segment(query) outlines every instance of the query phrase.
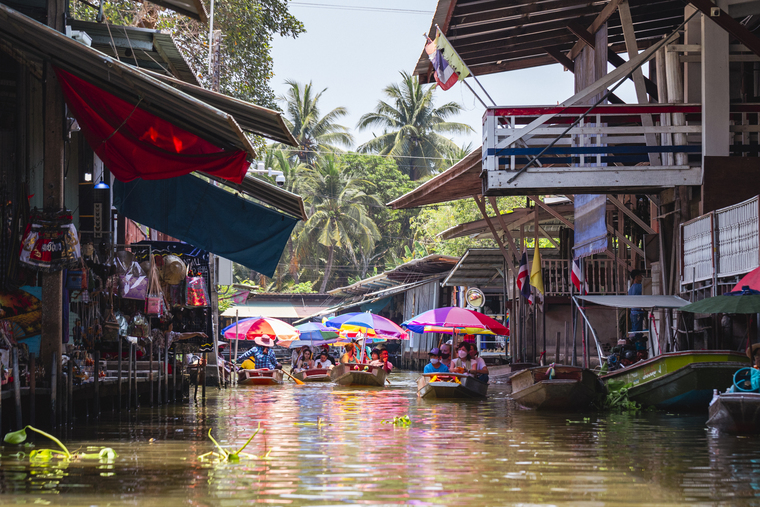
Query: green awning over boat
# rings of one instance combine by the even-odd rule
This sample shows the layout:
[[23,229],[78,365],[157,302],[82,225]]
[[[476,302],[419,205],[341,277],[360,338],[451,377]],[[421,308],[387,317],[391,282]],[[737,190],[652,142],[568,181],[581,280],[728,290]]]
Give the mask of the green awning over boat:
[[599,305],[617,308],[624,308],[631,309],[635,308],[658,309],[678,309],[689,304],[689,302],[677,296],[669,295],[620,295],[598,296],[576,296],[577,298],[587,302]]

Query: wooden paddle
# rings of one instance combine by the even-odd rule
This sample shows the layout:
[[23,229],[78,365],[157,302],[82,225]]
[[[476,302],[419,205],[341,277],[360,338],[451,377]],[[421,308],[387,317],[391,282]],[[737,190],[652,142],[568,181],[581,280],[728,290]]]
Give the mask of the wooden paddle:
[[293,380],[296,384],[300,385],[304,385],[306,384],[302,381],[298,379],[297,379],[283,369],[282,372]]

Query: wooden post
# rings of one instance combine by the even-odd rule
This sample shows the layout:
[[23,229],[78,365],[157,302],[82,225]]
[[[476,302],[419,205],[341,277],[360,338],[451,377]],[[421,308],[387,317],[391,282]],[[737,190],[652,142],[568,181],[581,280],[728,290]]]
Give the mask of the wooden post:
[[137,345],[133,345],[134,355],[134,386],[135,398],[134,400],[135,404],[135,408],[139,408],[139,400],[138,377],[138,373],[137,350]]
[[162,393],[162,385],[163,387],[162,380],[163,377],[162,372],[163,370],[161,358],[161,350],[159,347],[158,354],[158,359],[159,357],[157,372],[158,376],[157,381],[157,402],[159,406],[163,403]]
[[57,424],[57,392],[58,362],[58,358],[54,355],[51,359],[51,372],[50,376],[51,380],[51,387],[50,391],[51,399],[51,423],[54,428]]
[[[173,357],[173,370],[172,389],[173,393],[172,395],[172,399],[175,403],[177,400],[177,394],[176,390],[177,384],[177,373],[178,375],[177,366],[177,354],[175,353]],[[167,379],[167,388],[168,386],[168,377]],[[181,402],[181,395],[180,400]]]
[[95,351],[94,356],[94,398],[95,400],[94,405],[95,413],[95,417],[99,419],[100,411],[100,397],[99,393],[100,375],[100,351]]
[[560,345],[561,335],[562,333],[558,331],[556,334],[555,350],[554,359],[554,363],[557,364],[561,364],[560,359]]
[[568,347],[569,343],[569,325],[568,321],[565,321],[564,345],[564,355],[563,364],[570,364],[568,361],[569,351]]
[[120,335],[118,338],[118,352],[117,371],[118,409],[120,413],[123,405],[122,402],[122,372],[123,362],[122,357],[123,349],[122,338]]
[[36,423],[36,358],[34,353],[30,353],[29,357],[30,379],[30,388],[29,411],[29,424],[34,426]]
[[132,377],[133,361],[132,363],[133,356],[132,352],[134,347],[130,341],[128,348],[128,363],[127,380],[128,386],[127,405],[127,409],[131,411],[132,405]]
[[203,376],[201,376],[202,380],[202,396],[203,402],[205,405],[206,393],[206,378],[207,354],[208,353],[204,352],[201,359],[202,363],[202,372],[198,372]]
[[153,373],[153,344],[151,340],[149,350],[150,357],[149,360],[149,371],[150,401],[150,405],[153,406],[154,404],[154,395],[153,388],[154,390]]
[[23,427],[22,418],[20,384],[20,379],[18,361],[18,347],[14,346],[12,349],[12,364],[14,381],[13,383],[15,403],[16,425],[16,429],[19,430]]
[[71,424],[74,418],[73,409],[73,379],[74,375],[73,368],[74,363],[71,357],[67,363],[67,383],[66,387],[67,391],[66,396],[67,406],[66,410],[67,414],[67,427]]
[[[168,378],[169,351],[168,334],[167,332],[165,335],[165,358],[164,371],[165,375],[164,384],[164,394],[165,394],[164,398],[166,403],[170,402],[169,401]],[[174,400],[174,398],[171,399]]]

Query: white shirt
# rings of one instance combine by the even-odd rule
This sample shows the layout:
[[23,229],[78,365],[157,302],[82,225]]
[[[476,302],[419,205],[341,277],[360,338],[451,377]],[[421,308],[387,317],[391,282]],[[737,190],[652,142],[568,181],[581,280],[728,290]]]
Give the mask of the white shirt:
[[326,369],[334,365],[331,363],[330,359],[326,359],[323,363],[321,359],[319,359],[315,362],[314,367],[317,369]]

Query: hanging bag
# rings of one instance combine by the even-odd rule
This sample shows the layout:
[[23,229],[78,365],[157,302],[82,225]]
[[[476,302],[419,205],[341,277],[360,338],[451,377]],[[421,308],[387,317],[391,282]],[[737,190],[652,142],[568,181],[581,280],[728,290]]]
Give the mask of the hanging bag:
[[151,256],[149,274],[148,293],[146,299],[145,311],[146,315],[161,316],[163,307],[163,295],[158,275],[158,271],[153,257]]
[[103,325],[102,343],[108,345],[118,344],[120,331],[120,327],[113,310],[113,293],[111,293],[111,306],[109,311],[109,315]]
[[68,290],[73,291],[83,290],[88,289],[88,270],[85,265],[84,260],[80,258],[81,267],[74,269],[69,269],[67,272],[66,286]]
[[197,307],[208,306],[208,298],[206,288],[206,283],[203,276],[193,276],[195,277],[188,276],[186,279],[187,284],[186,297],[186,302],[187,306],[192,306]]

